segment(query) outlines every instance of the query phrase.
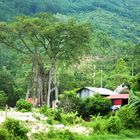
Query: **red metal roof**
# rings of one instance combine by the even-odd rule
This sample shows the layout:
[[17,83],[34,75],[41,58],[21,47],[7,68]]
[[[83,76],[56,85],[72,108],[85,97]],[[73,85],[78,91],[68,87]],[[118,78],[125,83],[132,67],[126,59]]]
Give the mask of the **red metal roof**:
[[111,95],[106,98],[110,99],[128,99],[129,95],[130,94],[114,94],[116,95]]

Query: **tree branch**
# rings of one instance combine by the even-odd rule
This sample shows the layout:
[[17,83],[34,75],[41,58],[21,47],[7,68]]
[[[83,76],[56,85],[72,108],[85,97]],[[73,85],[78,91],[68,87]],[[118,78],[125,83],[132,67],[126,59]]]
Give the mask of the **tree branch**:
[[24,51],[18,48],[11,45],[11,43],[8,43],[2,40],[0,40],[2,44],[3,44],[10,48],[14,49],[19,52],[22,53],[26,53]]
[[21,40],[24,45],[24,46],[29,52],[33,54],[33,51],[29,48],[27,44],[20,34],[19,32],[20,41]]

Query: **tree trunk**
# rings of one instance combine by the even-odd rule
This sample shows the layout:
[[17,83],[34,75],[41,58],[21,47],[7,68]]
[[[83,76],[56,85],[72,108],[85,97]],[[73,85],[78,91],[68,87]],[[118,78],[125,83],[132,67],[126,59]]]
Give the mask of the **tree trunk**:
[[46,92],[46,85],[45,87],[46,82],[45,84],[46,76],[47,75],[43,74],[42,79],[42,89],[43,87],[42,92],[42,103],[43,105],[46,101],[46,95],[45,90]]
[[42,105],[43,101],[43,82],[42,71],[40,69],[40,72],[38,74],[38,101],[39,105]]
[[41,77],[41,83],[40,81],[41,85],[40,91],[41,89],[40,96],[40,103],[41,101],[40,105],[44,104],[43,103],[43,77]]
[[[56,78],[56,62],[57,61],[53,60],[52,61],[49,72],[48,76],[47,87],[47,104],[49,108],[50,106],[50,98],[51,100],[50,96],[51,98],[51,93],[54,92],[55,93],[54,98],[55,96],[55,100],[58,100],[58,84]],[[54,85],[53,86],[53,87],[50,86]]]
[[52,74],[52,65],[51,65],[49,73],[48,81],[48,85],[47,98],[47,104],[49,108],[50,106],[50,100],[51,88]]
[[36,101],[37,97],[36,99],[37,95],[37,87],[38,83],[37,85],[38,80],[37,76],[38,78],[38,73],[37,66],[38,65],[34,64],[34,77],[33,90],[33,94],[34,104],[34,108],[37,104],[37,99]]
[[55,100],[58,100],[58,84],[56,78],[56,62],[54,65],[54,80],[55,92]]
[[25,100],[27,100],[29,98],[30,92],[30,86],[29,84],[27,91]]
[[34,69],[34,62],[32,65],[32,69],[30,78],[29,79],[29,83],[26,95],[26,99],[25,97],[26,100],[29,98],[31,90],[32,90],[32,86],[34,71],[33,73]]

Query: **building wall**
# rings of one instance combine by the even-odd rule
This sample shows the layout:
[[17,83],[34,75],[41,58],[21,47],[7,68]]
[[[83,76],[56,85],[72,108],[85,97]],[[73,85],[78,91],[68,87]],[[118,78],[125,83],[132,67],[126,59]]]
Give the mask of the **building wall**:
[[88,89],[83,89],[82,91],[78,93],[78,96],[82,98],[86,98],[91,96],[95,93],[94,92]]
[[113,99],[112,102],[113,105],[122,105],[122,99]]
[[128,104],[128,99],[112,99],[111,102],[112,100],[112,105],[124,105]]
[[122,101],[122,105],[124,105],[128,104],[128,99],[123,99]]

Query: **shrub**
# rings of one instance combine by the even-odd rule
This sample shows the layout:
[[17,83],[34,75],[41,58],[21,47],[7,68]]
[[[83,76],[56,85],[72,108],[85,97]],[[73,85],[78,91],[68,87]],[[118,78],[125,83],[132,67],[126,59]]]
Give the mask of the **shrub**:
[[107,122],[108,121],[102,118],[104,117],[99,116],[95,117],[92,117],[91,121],[92,120],[93,121],[92,124],[89,125],[93,127],[93,131],[98,134],[99,133],[100,134],[101,133],[102,134],[107,132],[107,126],[106,128]]
[[49,125],[53,125],[53,119],[47,119],[46,121]]
[[132,130],[127,129],[123,129],[120,133],[122,135],[129,138],[135,138],[137,134],[137,133],[132,131]]
[[19,111],[24,113],[29,111],[25,109],[22,109]]
[[28,131],[28,129],[19,121],[14,119],[8,118],[4,123],[3,125],[5,129],[7,129],[9,133],[13,134],[15,137],[19,137],[18,136],[22,138],[25,138]]
[[17,101],[16,106],[17,110],[21,111],[21,110],[25,112],[27,111],[31,111],[31,110],[33,106],[32,104],[23,99],[19,99],[21,100]]
[[81,118],[77,116],[78,114],[77,112],[73,113],[74,112],[68,113],[63,112],[60,108],[59,108],[54,111],[50,108],[47,107],[47,105],[43,105],[40,109],[40,113],[42,113],[50,118],[48,120],[47,118],[47,123],[49,124],[53,124],[54,119],[55,120],[60,122],[64,124],[73,124],[77,122],[78,123],[82,121],[82,118]]
[[55,130],[50,130],[47,135],[47,137],[51,139],[55,139],[62,140],[62,139],[65,140],[75,140],[74,136],[70,131],[66,130],[62,131],[57,130],[53,131]]
[[76,118],[74,120],[74,124],[79,124],[85,121],[82,119],[82,116],[76,116]]
[[7,98],[4,92],[2,91],[0,91],[0,108],[1,108],[5,107],[7,99]]
[[58,109],[54,111],[54,120],[60,121],[60,123],[62,119],[61,115],[61,111],[62,110]]
[[77,121],[78,121],[77,117],[78,119],[77,115],[77,111],[76,113],[66,113],[68,114],[64,113],[61,113],[62,119],[62,123],[65,124],[75,124],[76,122]]
[[32,140],[48,140],[47,133],[35,133],[33,134],[32,135]]
[[140,98],[137,96],[132,92],[131,91],[129,98],[129,105],[136,113],[140,118]]
[[120,118],[122,123],[125,128],[130,129],[137,127],[138,124],[139,126],[140,122],[139,124],[139,120],[137,116],[138,115],[136,115],[134,110],[128,106],[125,106],[121,108],[116,112],[116,115]]
[[60,109],[61,107],[65,113],[74,112],[80,112],[81,107],[82,99],[81,99],[75,95],[71,94],[66,94],[62,100],[61,98],[61,101],[59,105]]
[[58,109],[54,111],[50,108],[49,109],[47,105],[44,105],[39,109],[40,113],[41,113],[48,117],[50,119],[47,119],[47,123],[51,125],[53,124],[54,120],[62,122],[61,121],[61,110]]
[[106,125],[108,132],[110,132],[114,134],[116,134],[120,132],[123,128],[122,123],[119,117],[115,116],[111,116],[107,121],[107,127]]
[[6,129],[2,128],[0,128],[0,140],[10,140],[11,136],[12,137],[8,132]]
[[94,97],[87,98],[84,100],[82,108],[81,107],[82,112],[82,116],[85,117],[92,115],[98,115],[100,113],[101,116],[103,116],[109,113],[110,112],[111,102],[109,99],[102,97],[99,95],[97,94],[93,96]]
[[45,104],[46,105],[42,105],[40,109],[39,108],[40,113],[45,114],[48,109],[49,109],[47,105]]
[[112,116],[107,119],[106,119],[101,116],[94,117],[94,115],[91,120],[93,121],[92,124],[89,125],[93,127],[93,129],[94,133],[101,134],[107,133],[111,133],[116,134],[120,132],[123,128],[120,118],[116,116]]
[[40,113],[41,113],[48,117],[53,118],[54,118],[55,112],[50,108],[46,105],[44,105],[39,109]]
[[36,140],[51,140],[49,139],[58,140],[75,140],[75,137],[70,131],[66,130],[62,131],[56,130],[51,129],[53,130],[50,130],[47,134],[45,133],[37,133],[33,134],[33,139]]

